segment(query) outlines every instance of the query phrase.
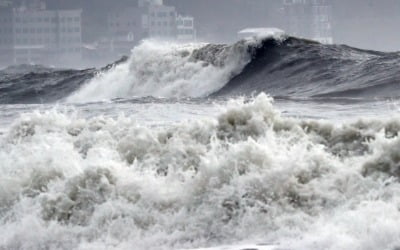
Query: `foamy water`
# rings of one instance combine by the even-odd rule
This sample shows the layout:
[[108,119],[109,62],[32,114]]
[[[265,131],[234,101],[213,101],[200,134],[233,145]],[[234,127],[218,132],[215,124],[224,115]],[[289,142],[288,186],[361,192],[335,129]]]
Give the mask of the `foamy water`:
[[[26,108],[23,116],[9,119],[0,138],[0,249],[193,249],[202,248],[223,249],[341,249],[397,249],[400,231],[397,225],[400,218],[398,193],[400,189],[398,179],[400,121],[395,103],[389,104],[384,109],[383,104],[313,104],[308,107],[299,102],[279,102],[274,105],[269,97],[262,95],[251,101],[222,101],[218,103],[173,103],[167,104],[105,103],[54,109],[38,106]],[[329,106],[331,111],[324,117],[315,117]],[[387,110],[380,117],[372,115]],[[334,116],[333,109],[341,107]]]
[[70,103],[79,102],[102,101],[117,98],[128,98],[152,96],[169,98],[180,97],[204,97],[211,94],[220,89],[233,77],[240,73],[245,66],[252,60],[252,52],[261,45],[264,39],[273,38],[279,40],[284,40],[286,36],[282,30],[270,30],[257,36],[247,38],[232,45],[219,45],[199,43],[195,44],[179,44],[149,40],[143,42],[138,46],[134,48],[128,61],[117,66],[106,72],[100,73],[94,78],[66,99]]
[[[129,59],[98,71],[55,70],[42,67],[19,66],[0,72],[0,163],[0,249],[128,249],[323,250],[395,250],[400,248],[400,199],[398,195],[400,188],[400,121],[397,93],[399,54],[364,51],[344,46],[324,45],[279,34],[266,34],[242,40],[232,45],[200,44],[183,45],[146,41],[134,49]],[[263,91],[278,96],[275,101],[264,93],[250,97]],[[243,99],[234,95],[247,95]]]

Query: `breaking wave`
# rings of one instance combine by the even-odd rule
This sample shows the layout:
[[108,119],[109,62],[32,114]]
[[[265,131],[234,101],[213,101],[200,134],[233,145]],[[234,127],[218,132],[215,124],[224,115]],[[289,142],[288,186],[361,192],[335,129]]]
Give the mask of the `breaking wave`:
[[106,100],[117,98],[126,98],[152,96],[157,97],[204,97],[220,89],[234,76],[238,74],[251,59],[251,54],[250,50],[258,45],[258,41],[252,39],[240,41],[232,46],[225,45],[199,44],[180,45],[151,41],[146,41],[133,50],[129,61],[116,67],[112,70],[94,78],[82,88],[68,98],[68,102],[80,102]]
[[131,117],[121,116],[116,119],[101,117],[85,119],[52,111],[22,115],[0,138],[0,249],[179,249],[231,244],[244,241],[263,243],[269,242],[280,245],[279,249],[310,250],[330,249],[334,250],[397,249],[400,245],[399,211],[400,173],[400,119],[376,120],[363,120],[339,124],[335,123],[282,117],[273,107],[271,98],[263,94],[248,102],[232,101],[221,115],[214,119],[205,119],[164,127],[140,126]]
[[264,92],[276,97],[299,97],[303,98],[326,97],[335,97],[388,98],[399,97],[400,89],[400,54],[396,52],[389,53],[361,50],[342,45],[326,45],[277,33],[271,36],[257,37],[242,40],[232,45],[216,44],[177,44],[146,41],[134,49],[129,57],[102,69],[74,70],[60,70],[41,68],[35,68],[20,70],[0,70],[0,103],[47,103],[63,101],[72,102],[85,102],[109,100],[120,98],[128,99],[140,97],[161,97],[165,98],[234,96],[243,95],[247,96]]
[[400,52],[387,53],[357,49],[342,45],[325,45],[307,40],[290,37],[281,42],[271,39],[264,40],[263,44],[256,49],[250,63],[246,65],[241,74],[237,75],[219,91],[214,95],[247,95],[254,93],[266,92],[274,96],[301,97],[400,97]]

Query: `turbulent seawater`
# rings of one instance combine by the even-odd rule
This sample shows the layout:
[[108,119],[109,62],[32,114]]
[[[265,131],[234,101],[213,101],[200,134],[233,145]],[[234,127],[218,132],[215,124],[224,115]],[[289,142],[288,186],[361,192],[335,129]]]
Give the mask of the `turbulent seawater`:
[[0,249],[197,249],[340,250],[396,250],[400,248],[400,136],[399,96],[400,54],[360,50],[342,45],[323,45],[310,41],[282,35],[242,40],[233,45],[213,44],[193,44],[181,45],[148,41],[135,48],[130,56],[101,69],[75,70],[52,69],[39,66],[16,66],[1,70],[0,76]]

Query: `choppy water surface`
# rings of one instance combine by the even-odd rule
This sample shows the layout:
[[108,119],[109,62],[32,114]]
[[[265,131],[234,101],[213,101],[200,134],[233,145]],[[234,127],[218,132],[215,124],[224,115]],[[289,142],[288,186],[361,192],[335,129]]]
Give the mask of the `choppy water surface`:
[[5,69],[0,75],[0,215],[0,249],[186,249],[333,250],[394,250],[400,248],[400,197],[400,129],[397,54],[357,50],[344,46],[327,46],[304,40],[279,36],[241,41],[234,45],[176,45],[147,42],[134,49],[131,56],[101,70],[59,70],[28,66]]

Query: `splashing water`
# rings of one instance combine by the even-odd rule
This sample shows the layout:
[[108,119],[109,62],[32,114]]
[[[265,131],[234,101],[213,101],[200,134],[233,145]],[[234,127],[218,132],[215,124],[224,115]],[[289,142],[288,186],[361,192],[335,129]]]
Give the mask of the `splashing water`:
[[241,100],[231,101],[218,117],[190,121],[175,125],[156,127],[140,125],[131,117],[108,118],[101,116],[86,119],[53,111],[31,113],[21,116],[0,138],[0,249],[180,249],[244,243],[273,243],[281,249],[327,249],[348,250],[383,249],[392,250],[399,246],[399,182],[400,142],[399,138],[400,122],[398,118],[338,123],[283,117],[273,106],[271,98],[261,95],[248,103]]

